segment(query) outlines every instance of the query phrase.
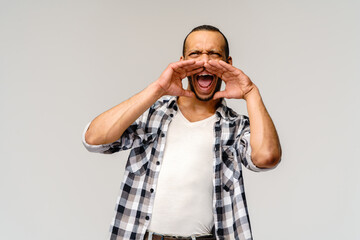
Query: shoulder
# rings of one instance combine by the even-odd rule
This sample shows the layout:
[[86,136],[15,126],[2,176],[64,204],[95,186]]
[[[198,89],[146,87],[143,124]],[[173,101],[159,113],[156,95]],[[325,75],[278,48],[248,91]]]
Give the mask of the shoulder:
[[165,95],[167,96],[164,96],[158,99],[151,107],[151,108],[156,109],[162,106],[167,105],[174,100],[176,100],[176,97],[172,96]]
[[248,125],[250,124],[249,117],[245,115],[237,113],[236,111],[231,108],[227,106],[224,106],[225,119],[231,123],[231,124],[242,125]]
[[176,97],[172,96],[164,96],[160,98],[143,114],[143,121],[146,122],[152,126],[154,126],[157,124],[161,124],[164,115],[169,115],[176,106]]
[[240,137],[247,132],[250,132],[250,124],[249,117],[245,115],[241,114],[238,113],[231,108],[225,105],[222,109],[222,113],[223,117],[221,122],[222,134],[224,138],[224,141],[228,144],[227,140],[230,140],[230,142],[234,141]]

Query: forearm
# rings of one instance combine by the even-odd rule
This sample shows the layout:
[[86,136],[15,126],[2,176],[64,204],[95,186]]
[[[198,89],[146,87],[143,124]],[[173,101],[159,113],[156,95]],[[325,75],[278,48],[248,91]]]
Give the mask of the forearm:
[[246,100],[248,113],[250,121],[250,129],[251,133],[250,142],[252,150],[251,158],[255,165],[266,168],[272,167],[276,165],[280,160],[281,156],[281,148],[279,138],[276,129],[272,120],[266,109],[261,97],[260,93],[257,87],[256,86],[243,98]]
[[85,139],[87,143],[94,145],[105,144],[113,142],[119,139],[125,130],[140,116],[163,95],[163,91],[155,81],[146,88],[140,92],[125,101],[106,111],[95,118],[91,123],[85,135]]

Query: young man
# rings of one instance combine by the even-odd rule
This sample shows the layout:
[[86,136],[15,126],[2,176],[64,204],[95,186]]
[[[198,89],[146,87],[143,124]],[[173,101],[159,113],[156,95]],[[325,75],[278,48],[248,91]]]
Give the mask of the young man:
[[[242,164],[247,168],[254,171],[266,171],[277,166],[281,158],[281,147],[275,127],[263,103],[257,86],[239,69],[233,67],[226,38],[216,27],[204,25],[193,29],[184,40],[183,53],[179,61],[169,65],[159,78],[142,91],[125,101],[98,116],[86,126],[83,135],[83,143],[90,152],[112,153],[122,150],[131,149],[126,166],[115,216],[110,229],[111,235],[110,239],[173,239],[180,236],[186,239],[252,239],[251,231],[243,183]],[[245,99],[249,117],[238,114],[226,106],[224,98]],[[182,81],[186,76],[189,80],[188,89],[182,89]],[[225,89],[220,91],[222,80],[225,84]]]

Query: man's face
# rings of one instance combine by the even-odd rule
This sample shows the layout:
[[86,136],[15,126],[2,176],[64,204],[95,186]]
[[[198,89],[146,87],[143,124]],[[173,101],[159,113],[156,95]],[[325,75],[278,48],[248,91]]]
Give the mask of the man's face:
[[[220,60],[227,61],[232,59],[230,57],[226,59],[224,47],[225,45],[225,41],[223,37],[220,33],[213,31],[195,31],[190,34],[187,39],[185,45],[185,52],[184,57],[181,57],[181,60],[186,60],[193,59],[198,61],[202,61],[206,62],[210,60]],[[222,80],[215,75],[211,74],[204,69],[202,72],[188,77],[190,90],[194,92],[197,98],[202,101],[207,101],[211,100],[216,92],[220,90]]]

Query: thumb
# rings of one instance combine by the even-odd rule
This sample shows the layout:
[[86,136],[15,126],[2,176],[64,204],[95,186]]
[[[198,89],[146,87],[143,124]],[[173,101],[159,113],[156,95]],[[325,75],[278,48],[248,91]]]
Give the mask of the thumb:
[[189,97],[195,97],[195,95],[192,91],[188,90],[183,90],[181,93],[182,96]]
[[218,93],[217,91],[213,97],[214,100],[221,98],[227,97],[226,96],[226,92],[224,91],[219,91]]

